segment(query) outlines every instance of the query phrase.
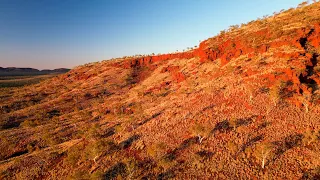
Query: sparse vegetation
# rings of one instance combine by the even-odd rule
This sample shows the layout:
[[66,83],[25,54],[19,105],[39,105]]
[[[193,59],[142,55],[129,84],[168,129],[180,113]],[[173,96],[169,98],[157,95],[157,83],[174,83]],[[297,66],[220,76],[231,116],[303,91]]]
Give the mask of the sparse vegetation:
[[236,118],[232,118],[229,120],[229,124],[233,129],[235,131],[237,127],[237,119]]
[[319,139],[320,136],[319,131],[315,131],[310,129],[311,128],[308,128],[304,135],[304,138],[302,140],[303,145],[306,146],[310,146],[311,144],[316,143]]
[[229,30],[222,30],[219,35],[202,42],[198,46],[188,47],[184,53],[176,52],[168,54],[135,55],[79,66],[66,74],[50,78],[39,83],[17,88],[1,88],[0,95],[0,179],[204,179],[212,177],[220,179],[317,179],[319,175],[319,129],[320,125],[319,66],[319,2],[312,5],[302,4],[298,9],[283,10],[240,26],[231,26]]
[[273,145],[270,143],[262,143],[257,145],[255,151],[254,150],[254,155],[261,163],[261,168],[264,169],[268,159],[271,159],[272,155]]
[[203,140],[209,136],[210,132],[210,131],[209,127],[203,124],[197,123],[192,127],[192,129],[191,130],[194,136],[195,135],[198,139],[199,143],[201,144]]
[[269,94],[271,98],[273,103],[274,103],[274,106],[277,106],[278,103],[281,99],[281,94],[283,93],[281,93],[284,83],[285,82],[279,81],[271,87],[269,91]]
[[155,144],[150,145],[152,146],[147,147],[147,154],[151,157],[155,159],[158,159],[163,152],[167,147],[165,143],[157,143]]

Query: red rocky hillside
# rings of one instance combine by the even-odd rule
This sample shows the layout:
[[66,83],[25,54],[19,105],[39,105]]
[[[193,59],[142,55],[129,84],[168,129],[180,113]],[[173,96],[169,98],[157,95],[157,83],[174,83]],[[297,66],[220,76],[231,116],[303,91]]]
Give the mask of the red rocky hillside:
[[185,52],[152,56],[137,56],[113,59],[80,66],[64,74],[37,84],[20,88],[0,89],[0,179],[201,179],[316,179],[320,178],[320,25],[320,2],[309,5],[302,3],[298,8],[294,8],[244,24],[232,27],[216,36],[201,42],[198,48]]

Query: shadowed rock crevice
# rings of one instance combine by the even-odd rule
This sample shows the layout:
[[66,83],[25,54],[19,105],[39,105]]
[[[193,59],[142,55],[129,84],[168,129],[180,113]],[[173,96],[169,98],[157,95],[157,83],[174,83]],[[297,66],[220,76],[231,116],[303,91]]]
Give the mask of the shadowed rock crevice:
[[244,118],[240,118],[235,120],[235,123],[233,128],[232,126],[228,120],[225,120],[217,123],[215,127],[211,130],[210,134],[215,134],[217,132],[222,132],[226,133],[232,131],[232,130],[241,126],[247,126],[253,122],[253,118],[255,118],[258,116],[250,116],[252,117]]
[[122,141],[119,145],[119,146],[121,149],[125,149],[131,146],[133,142],[139,139],[141,137],[138,135],[133,135],[133,136],[129,138],[126,140]]
[[161,173],[157,176],[157,180],[160,180],[171,179],[175,177],[174,170],[172,169],[169,170],[163,173]]
[[214,152],[203,150],[199,151],[196,153],[196,154],[200,156],[202,158],[207,159],[211,158],[214,154]]
[[123,177],[125,176],[127,171],[126,166],[124,163],[119,163],[115,165],[108,170],[105,174],[105,175],[104,179],[114,179],[119,175]]
[[176,159],[177,156],[180,152],[194,144],[196,144],[198,142],[198,138],[196,137],[192,137],[190,138],[189,138],[183,141],[180,145],[170,152],[163,157],[165,160],[172,161],[175,159]]
[[115,132],[115,127],[121,124],[117,124],[109,128],[103,133],[101,137],[106,138],[115,134],[116,130]]
[[316,50],[308,41],[308,37],[312,35],[314,33],[314,29],[311,29],[307,36],[299,39],[299,41],[300,45],[304,48],[305,52],[310,54],[312,55],[311,59],[310,57],[311,65],[307,65],[305,71],[305,73],[301,73],[299,77],[300,82],[307,85],[308,88],[312,88],[312,92],[316,91],[318,88],[318,86],[315,80],[314,81],[311,77],[314,73],[314,67],[316,67],[318,63],[318,59],[319,55]]
[[151,120],[161,115],[162,113],[163,112],[159,112],[154,114],[151,116],[152,117],[146,119],[141,122],[140,122],[136,125],[137,127],[145,124]]
[[240,150],[236,155],[236,156],[245,151],[247,148],[252,146],[259,141],[263,140],[264,136],[263,138],[263,135],[259,135],[250,139],[244,144],[241,146]]
[[320,167],[318,167],[314,169],[311,169],[303,171],[303,174],[301,179],[304,180],[315,180],[320,179]]
[[215,127],[210,133],[213,134],[218,131],[219,132],[227,132],[232,130],[231,126],[230,128],[230,124],[227,120],[223,120],[225,121],[222,121],[218,123],[217,123]]
[[272,143],[275,147],[274,156],[273,155],[272,161],[267,162],[266,165],[267,166],[271,163],[275,162],[278,159],[287,151],[293,148],[297,147],[302,144],[301,143],[303,138],[303,135],[301,134],[294,134],[287,136],[279,141],[272,142]]
[[18,151],[13,154],[10,156],[6,158],[5,159],[5,160],[8,159],[15,157],[17,157],[28,153],[28,150],[21,150],[23,151]]

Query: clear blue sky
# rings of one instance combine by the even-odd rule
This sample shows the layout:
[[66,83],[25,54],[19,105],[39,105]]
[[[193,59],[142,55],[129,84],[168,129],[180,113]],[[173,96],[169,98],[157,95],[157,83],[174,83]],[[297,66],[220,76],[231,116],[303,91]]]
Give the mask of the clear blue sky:
[[221,30],[226,29],[231,25],[244,23],[274,12],[297,6],[302,0],[0,0],[0,67],[31,67],[43,69],[65,67],[69,68],[86,63],[127,55],[171,52],[198,45],[200,41],[216,35]]

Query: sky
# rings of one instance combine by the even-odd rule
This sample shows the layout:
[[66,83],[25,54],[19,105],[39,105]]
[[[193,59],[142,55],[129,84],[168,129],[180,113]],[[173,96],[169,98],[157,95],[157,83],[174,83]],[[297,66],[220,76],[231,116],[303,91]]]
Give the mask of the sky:
[[245,23],[281,10],[297,6],[303,0],[0,0],[0,67],[29,67],[41,69],[70,68],[87,63],[136,54],[166,53],[178,51],[200,44],[198,42],[214,36],[231,25]]

